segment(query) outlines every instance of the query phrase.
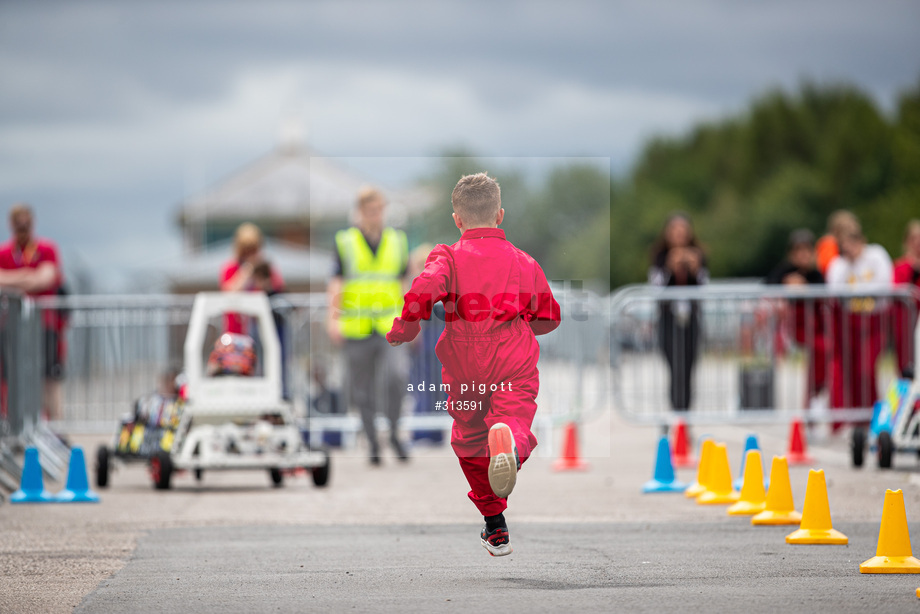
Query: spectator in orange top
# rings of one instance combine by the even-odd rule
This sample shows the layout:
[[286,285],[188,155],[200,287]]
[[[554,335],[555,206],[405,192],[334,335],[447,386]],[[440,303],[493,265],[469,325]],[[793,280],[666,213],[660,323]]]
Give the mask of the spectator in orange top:
[[[915,350],[913,342],[915,329],[917,322],[917,314],[920,309],[920,300],[916,300],[913,313],[904,305],[900,303],[895,303],[894,310],[895,342],[899,370],[904,374],[908,374],[915,371],[917,365],[913,364]],[[904,249],[903,256],[894,263],[894,283],[912,285],[920,290],[920,219],[913,219],[908,222],[904,238]]]
[[[9,220],[12,236],[11,240],[0,246],[0,286],[15,288],[32,297],[57,295],[63,284],[63,276],[60,267],[57,246],[50,240],[33,236],[33,215],[31,207],[25,204],[17,204],[10,209]],[[44,366],[43,404],[49,420],[58,420],[62,419],[61,402],[61,383],[66,348],[63,333],[66,322],[64,317],[56,310],[46,310],[42,315]]]
[[[258,227],[250,223],[243,223],[236,230],[234,242],[235,257],[223,266],[220,276],[220,290],[229,292],[242,291],[258,291],[263,289],[254,277],[254,272],[259,265],[266,262],[261,251],[262,243],[262,234]],[[225,323],[225,332],[232,333],[246,333],[243,319],[237,314],[227,313]],[[282,278],[276,270],[270,268],[270,287],[275,292],[283,291],[284,283]]]
[[861,227],[857,217],[849,211],[843,210],[838,210],[829,215],[827,226],[827,233],[818,240],[815,247],[816,251],[816,265],[818,270],[823,276],[827,276],[827,270],[831,263],[840,253],[839,245],[841,237],[847,234],[860,231]]

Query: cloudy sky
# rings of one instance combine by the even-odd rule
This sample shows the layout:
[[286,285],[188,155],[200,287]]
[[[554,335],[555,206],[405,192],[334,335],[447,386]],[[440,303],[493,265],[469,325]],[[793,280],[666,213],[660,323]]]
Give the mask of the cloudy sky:
[[[182,252],[175,216],[179,202],[274,148],[283,121],[296,118],[305,124],[309,145],[325,155],[364,158],[356,165],[372,178],[395,186],[425,171],[418,159],[458,146],[485,156],[609,156],[614,174],[625,172],[648,135],[681,133],[696,121],[739,111],[753,97],[774,86],[793,88],[803,80],[856,83],[890,111],[899,92],[920,80],[920,2],[904,1],[801,0],[664,2],[275,2],[6,2],[0,3],[0,197],[4,210],[17,201],[29,201],[37,211],[39,233],[57,239],[70,266],[95,271],[104,289],[118,289],[133,270],[145,269]],[[373,158],[415,157],[405,165],[373,162]]]

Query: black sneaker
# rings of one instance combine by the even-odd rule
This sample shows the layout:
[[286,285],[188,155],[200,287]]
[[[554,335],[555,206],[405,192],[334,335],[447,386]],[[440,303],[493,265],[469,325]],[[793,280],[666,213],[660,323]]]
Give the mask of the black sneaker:
[[491,556],[504,556],[512,553],[512,548],[510,544],[510,537],[507,527],[499,527],[490,532],[484,526],[481,533],[481,542],[483,547],[489,552]]

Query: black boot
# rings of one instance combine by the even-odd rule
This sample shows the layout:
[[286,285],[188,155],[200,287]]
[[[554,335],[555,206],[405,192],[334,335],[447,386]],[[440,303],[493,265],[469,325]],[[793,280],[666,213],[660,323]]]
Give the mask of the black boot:
[[402,443],[395,437],[392,437],[391,443],[396,454],[399,460],[403,462],[406,462],[410,459]]

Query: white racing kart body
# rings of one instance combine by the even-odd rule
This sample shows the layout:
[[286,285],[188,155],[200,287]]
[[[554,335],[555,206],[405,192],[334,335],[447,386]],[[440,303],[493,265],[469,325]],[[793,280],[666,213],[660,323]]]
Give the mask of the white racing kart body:
[[[310,450],[302,441],[299,429],[295,423],[290,403],[282,398],[282,373],[281,348],[268,299],[263,293],[241,292],[237,293],[200,293],[195,298],[184,346],[184,361],[187,401],[170,451],[157,454],[151,461],[151,473],[157,488],[169,488],[170,474],[175,470],[192,470],[199,479],[203,471],[220,470],[268,470],[275,485],[281,485],[284,470],[303,468],[310,470],[315,484],[322,487],[328,479],[329,459],[327,452]],[[250,324],[249,329],[260,345],[259,356],[260,367],[250,376],[232,375],[210,376],[206,368],[208,345],[222,328],[226,313],[237,314]]]

